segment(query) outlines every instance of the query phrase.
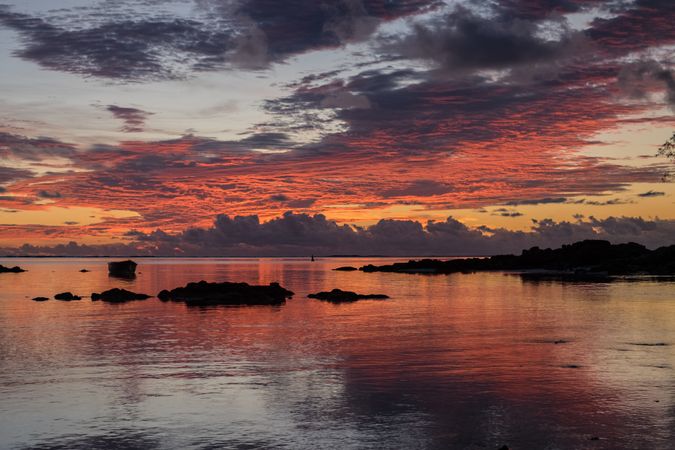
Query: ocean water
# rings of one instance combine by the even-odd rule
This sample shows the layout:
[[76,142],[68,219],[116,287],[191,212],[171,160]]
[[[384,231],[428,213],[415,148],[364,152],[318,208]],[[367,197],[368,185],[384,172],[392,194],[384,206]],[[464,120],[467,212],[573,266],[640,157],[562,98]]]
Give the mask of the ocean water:
[[[128,281],[107,277],[106,259],[21,259],[1,261],[30,270],[21,274],[0,274],[0,449],[140,449],[291,448],[495,449],[507,444],[512,449],[674,449],[675,441],[675,283],[646,281],[603,283],[532,282],[503,273],[436,276],[331,271],[334,266],[392,262],[382,258],[301,260],[297,259],[139,259],[138,277]],[[114,286],[150,294],[197,280],[215,281],[278,282],[297,294],[283,306],[193,308],[152,299],[122,304],[83,301],[37,303],[29,299],[68,291],[85,296]],[[386,293],[392,298],[337,305],[306,298],[306,294],[335,287],[366,293]]]

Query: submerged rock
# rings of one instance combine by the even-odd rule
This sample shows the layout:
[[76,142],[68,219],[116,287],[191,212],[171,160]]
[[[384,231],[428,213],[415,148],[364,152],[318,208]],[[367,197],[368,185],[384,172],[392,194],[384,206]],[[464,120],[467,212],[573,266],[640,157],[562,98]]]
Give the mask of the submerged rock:
[[6,267],[2,265],[0,265],[0,273],[19,273],[27,271],[23,269],[18,266],[10,267]]
[[349,291],[343,291],[339,289],[333,289],[332,291],[326,292],[321,292],[314,294],[309,294],[307,298],[313,298],[336,303],[343,302],[352,302],[363,299],[388,299],[389,296],[382,294],[359,294]]
[[125,261],[109,262],[108,267],[109,275],[117,277],[134,277],[137,265],[138,264],[131,260],[127,260]]
[[101,293],[92,293],[91,296],[92,301],[97,301],[99,300],[109,302],[124,302],[138,300],[144,300],[149,298],[152,296],[144,294],[135,293],[124,289],[115,288],[108,290]]
[[204,281],[189,283],[185,286],[176,288],[172,290],[163,290],[156,296],[163,301],[181,301],[190,306],[229,305],[277,305],[285,303],[286,299],[292,297],[294,293],[282,287],[277,283],[271,283],[267,286],[261,285],[250,285],[246,283],[233,283],[229,282],[217,283],[209,283]]
[[78,272],[85,273],[90,272],[90,270],[86,269],[82,269]]
[[355,267],[349,266],[343,266],[334,269],[332,270],[339,271],[355,271],[359,270]]
[[47,297],[34,297],[32,300],[34,301],[41,302],[49,300],[49,298]]
[[663,342],[658,342],[648,343],[645,342],[641,343],[630,343],[628,344],[638,346],[657,347],[667,346],[670,344]]
[[81,297],[73,294],[70,292],[65,292],[63,293],[55,294],[54,299],[59,300],[66,301],[81,300]]

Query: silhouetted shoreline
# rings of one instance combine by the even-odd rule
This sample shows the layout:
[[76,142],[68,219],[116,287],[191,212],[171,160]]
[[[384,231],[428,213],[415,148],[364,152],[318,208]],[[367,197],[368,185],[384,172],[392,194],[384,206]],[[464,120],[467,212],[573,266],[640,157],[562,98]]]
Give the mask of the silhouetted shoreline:
[[358,269],[364,272],[387,272],[417,274],[438,274],[467,273],[485,271],[518,271],[528,278],[543,278],[603,280],[618,276],[641,275],[675,275],[675,245],[650,250],[637,243],[615,244],[601,240],[585,240],[555,249],[542,249],[535,247],[522,251],[521,255],[501,255],[484,258],[469,258],[448,260],[424,259],[378,266],[367,265]]

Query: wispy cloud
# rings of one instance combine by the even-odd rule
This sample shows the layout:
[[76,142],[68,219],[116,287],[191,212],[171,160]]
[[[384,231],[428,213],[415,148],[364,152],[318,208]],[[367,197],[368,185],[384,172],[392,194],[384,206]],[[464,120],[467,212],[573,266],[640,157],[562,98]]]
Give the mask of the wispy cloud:
[[105,108],[116,118],[122,120],[124,124],[121,130],[128,133],[141,132],[144,130],[145,123],[149,116],[153,114],[136,108],[128,107],[123,107],[115,105],[109,105]]

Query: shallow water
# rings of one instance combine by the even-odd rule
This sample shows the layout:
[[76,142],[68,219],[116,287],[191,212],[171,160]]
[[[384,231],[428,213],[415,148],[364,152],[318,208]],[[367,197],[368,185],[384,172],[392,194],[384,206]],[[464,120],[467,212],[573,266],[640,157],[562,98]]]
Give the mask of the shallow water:
[[[0,274],[0,448],[291,448],[423,448],[492,449],[507,444],[513,449],[673,449],[675,441],[675,283],[644,281],[601,284],[522,281],[518,276],[495,273],[437,276],[330,271],[337,266],[389,262],[382,259],[322,259],[313,263],[297,259],[140,259],[137,279],[130,281],[108,278],[105,259],[11,259],[2,263],[29,269],[24,274]],[[263,283],[278,281],[297,295],[281,307],[193,308],[154,299],[117,305],[89,301],[36,303],[29,298],[69,291],[85,296],[115,286],[149,294],[197,280]],[[305,298],[308,293],[337,287],[365,293],[387,293],[393,298],[337,305]]]

